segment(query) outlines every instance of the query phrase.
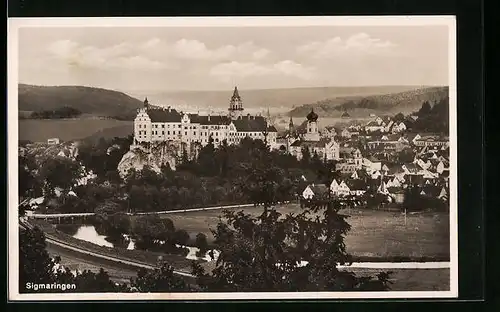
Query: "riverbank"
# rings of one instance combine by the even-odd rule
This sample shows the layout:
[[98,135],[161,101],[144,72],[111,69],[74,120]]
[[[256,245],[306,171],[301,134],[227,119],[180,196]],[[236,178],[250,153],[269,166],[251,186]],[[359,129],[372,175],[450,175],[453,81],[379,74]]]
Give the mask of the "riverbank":
[[75,238],[56,229],[53,225],[41,220],[31,220],[30,223],[39,227],[44,232],[46,236],[86,251],[108,255],[112,257],[156,267],[158,264],[160,259],[169,264],[177,270],[185,272],[191,272],[191,265],[193,260],[190,260],[180,255],[176,255],[150,251],[138,250],[130,250],[119,247],[108,247],[96,245],[96,244]]

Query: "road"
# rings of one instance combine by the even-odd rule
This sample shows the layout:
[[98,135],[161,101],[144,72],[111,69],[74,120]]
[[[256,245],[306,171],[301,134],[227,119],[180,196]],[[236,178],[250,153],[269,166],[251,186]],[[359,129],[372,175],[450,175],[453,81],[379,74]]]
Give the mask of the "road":
[[[136,275],[138,268],[153,269],[157,267],[150,265],[130,260],[126,260],[111,256],[101,254],[83,249],[46,235],[46,241],[49,253],[56,255],[62,253],[73,265],[72,269],[81,269],[78,267],[74,267],[74,264],[83,264],[84,270],[86,265],[93,268],[99,268],[105,266],[114,271],[123,272],[124,269],[129,271],[130,275],[126,275],[122,274],[115,277],[123,279],[124,275],[131,277]],[[173,273],[191,280],[195,278],[192,274],[182,271],[174,270]],[[25,223],[19,224],[20,228],[29,227],[31,226]],[[65,265],[64,260],[61,264]]]
[[[153,212],[131,213],[126,213],[129,215],[137,215],[160,214],[164,214],[183,213],[200,211],[204,211],[225,209],[240,208],[253,207],[255,204],[240,204],[236,205],[214,206],[198,208],[183,209],[163,211]],[[94,213],[58,213],[54,214],[31,214],[30,217],[33,218],[37,218],[41,219],[50,218],[71,217],[91,216],[96,214]]]

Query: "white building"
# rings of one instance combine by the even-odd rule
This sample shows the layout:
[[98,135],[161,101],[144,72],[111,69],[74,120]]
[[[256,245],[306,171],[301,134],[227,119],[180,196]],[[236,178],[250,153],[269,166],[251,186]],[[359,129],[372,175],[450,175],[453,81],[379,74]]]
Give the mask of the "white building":
[[240,143],[243,138],[261,139],[271,145],[276,144],[277,132],[276,128],[268,123],[266,119],[261,116],[243,115],[243,110],[242,101],[237,88],[235,87],[228,110],[228,115],[203,115],[180,112],[170,107],[166,108],[150,106],[146,97],[144,103],[144,107],[139,109],[136,117],[134,121],[134,146],[138,143],[150,143],[172,141],[179,143],[189,149],[193,144],[198,144],[204,146],[208,144],[211,138],[215,147],[225,141],[230,145]]
[[50,145],[56,145],[60,143],[60,142],[59,138],[51,138],[47,140],[47,143]]

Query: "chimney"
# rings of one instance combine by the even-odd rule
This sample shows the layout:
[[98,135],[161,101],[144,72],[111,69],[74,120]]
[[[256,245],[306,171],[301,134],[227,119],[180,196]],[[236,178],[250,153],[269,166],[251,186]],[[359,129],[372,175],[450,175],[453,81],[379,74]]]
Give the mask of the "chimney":
[[208,114],[208,121],[210,121],[210,114]]
[[171,106],[168,106],[168,112],[171,112]]

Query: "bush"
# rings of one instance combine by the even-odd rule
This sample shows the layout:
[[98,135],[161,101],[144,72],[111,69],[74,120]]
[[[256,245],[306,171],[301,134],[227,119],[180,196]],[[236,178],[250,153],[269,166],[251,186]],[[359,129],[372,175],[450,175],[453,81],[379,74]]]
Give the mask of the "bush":
[[180,245],[182,246],[186,246],[188,242],[190,237],[186,230],[180,229],[175,232],[174,237],[175,243]]
[[[196,235],[195,246],[195,247],[199,248],[199,253],[198,251],[196,256],[203,256],[208,249],[208,244],[206,235],[203,233],[199,233]],[[199,255],[198,254],[198,253],[201,254]]]

